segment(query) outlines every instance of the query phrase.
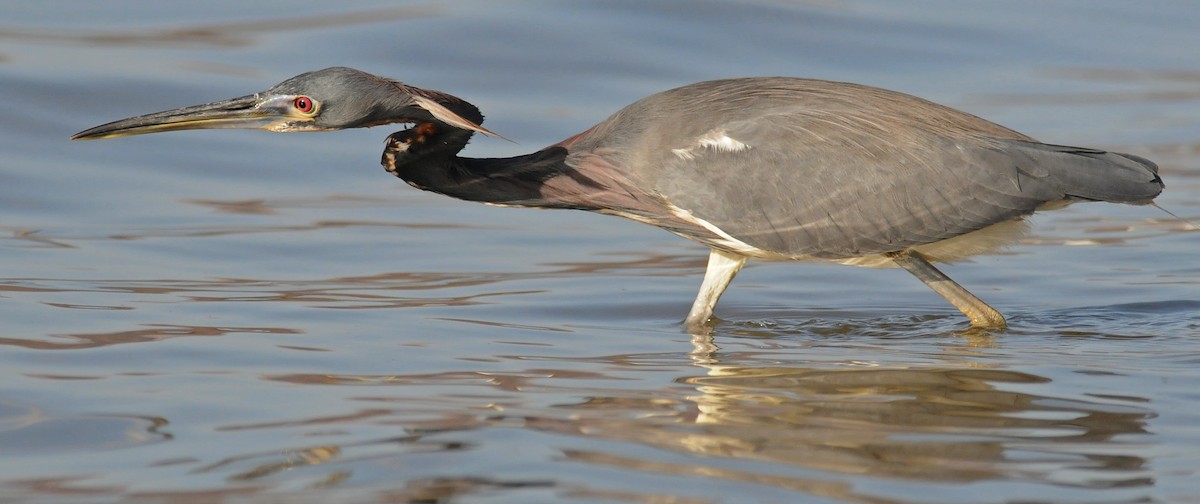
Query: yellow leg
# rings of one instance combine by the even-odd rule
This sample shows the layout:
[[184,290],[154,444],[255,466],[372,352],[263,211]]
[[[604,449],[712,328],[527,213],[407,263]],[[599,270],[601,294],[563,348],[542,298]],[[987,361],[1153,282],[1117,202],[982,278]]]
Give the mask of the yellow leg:
[[908,250],[890,254],[891,259],[898,265],[911,273],[957,308],[970,319],[973,327],[1001,329],[1006,327],[1006,322],[1002,314],[974,295],[936,268],[916,251]]

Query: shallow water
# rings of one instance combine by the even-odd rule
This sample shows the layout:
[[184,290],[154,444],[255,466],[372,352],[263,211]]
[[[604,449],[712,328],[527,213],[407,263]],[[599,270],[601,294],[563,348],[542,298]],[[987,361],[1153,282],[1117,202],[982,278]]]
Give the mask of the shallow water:
[[302,71],[343,64],[468,97],[488,114],[488,127],[521,143],[477,139],[468,154],[495,157],[527,152],[582,130],[638,97],[692,81],[738,75],[798,75],[877,84],[959,107],[1048,141],[1128,151],[1157,160],[1169,188],[1157,202],[1190,222],[1200,222],[1200,12],[1189,2],[1015,2],[1009,3],[823,1],[798,2],[503,2],[334,4],[311,2],[36,4],[0,8],[0,125],[0,502],[561,502],[712,503],[753,502],[1200,502],[1200,265],[1200,232],[1153,207],[1088,204],[1036,216],[1030,236],[1003,252],[945,268],[946,272],[1008,315],[1012,328],[999,334],[966,330],[965,318],[905,272],[824,265],[751,263],[722,301],[712,346],[676,325],[689,306],[704,267],[705,250],[654,228],[596,214],[490,208],[413,190],[377,167],[385,128],[304,136],[238,131],[187,132],[96,142],[68,142],[69,134],[112,119],[250,93]]

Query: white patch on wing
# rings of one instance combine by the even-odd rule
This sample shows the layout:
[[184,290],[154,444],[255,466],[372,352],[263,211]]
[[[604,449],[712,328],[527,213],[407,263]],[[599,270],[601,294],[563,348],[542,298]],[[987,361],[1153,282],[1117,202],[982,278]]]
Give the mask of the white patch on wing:
[[688,148],[672,149],[672,153],[680,159],[689,160],[693,159],[705,149],[711,149],[720,152],[736,152],[746,150],[751,148],[751,146],[727,135],[725,131],[714,129],[697,138],[696,142]]
[[710,147],[719,151],[732,152],[749,149],[750,146],[733,138],[726,135],[724,131],[718,131],[714,130],[699,138],[698,145],[702,147]]

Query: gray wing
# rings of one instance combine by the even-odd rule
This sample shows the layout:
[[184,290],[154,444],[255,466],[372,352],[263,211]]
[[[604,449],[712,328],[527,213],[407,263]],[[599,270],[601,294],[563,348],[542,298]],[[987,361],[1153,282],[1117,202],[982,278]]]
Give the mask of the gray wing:
[[846,258],[898,250],[943,240],[1032,213],[1047,202],[1076,198],[1111,201],[1150,201],[1159,191],[1152,168],[1138,160],[1099,151],[1043,145],[1023,140],[978,138],[949,138],[936,135],[901,135],[902,144],[893,143],[890,136],[806,131],[795,126],[787,116],[724,126],[722,135],[745,147],[735,150],[711,146],[696,148],[687,158],[663,159],[663,176],[657,180],[657,189],[671,204],[691,212],[740,241],[762,250],[783,255]]
[[[1079,148],[1043,144],[982,119],[903,94],[848,84],[796,79],[766,78],[705,82],[656,95],[628,107],[579,140],[575,164],[582,169],[619,170],[635,186],[655,196],[661,209],[635,208],[637,215],[662,215],[662,226],[689,238],[720,247],[724,244],[710,227],[748,245],[772,254],[839,259],[899,250],[943,240],[1026,215],[1048,202],[1075,199],[1134,202],[1150,201],[1162,188],[1153,163],[1137,157]],[[702,219],[706,225],[679,226],[679,215]]]

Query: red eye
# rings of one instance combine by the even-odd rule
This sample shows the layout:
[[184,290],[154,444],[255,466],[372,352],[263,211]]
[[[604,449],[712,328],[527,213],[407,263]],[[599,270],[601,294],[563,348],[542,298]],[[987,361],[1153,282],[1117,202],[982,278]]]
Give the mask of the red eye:
[[306,96],[300,96],[294,99],[293,106],[299,111],[303,113],[309,113],[313,112],[315,108],[313,100]]

